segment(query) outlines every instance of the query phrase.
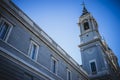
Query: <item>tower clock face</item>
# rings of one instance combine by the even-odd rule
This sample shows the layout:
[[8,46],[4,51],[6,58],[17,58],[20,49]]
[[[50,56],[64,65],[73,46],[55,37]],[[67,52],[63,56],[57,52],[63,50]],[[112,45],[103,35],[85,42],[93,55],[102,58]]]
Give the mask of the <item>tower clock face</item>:
[[86,50],[86,53],[90,54],[94,53],[95,49],[94,48],[90,48]]

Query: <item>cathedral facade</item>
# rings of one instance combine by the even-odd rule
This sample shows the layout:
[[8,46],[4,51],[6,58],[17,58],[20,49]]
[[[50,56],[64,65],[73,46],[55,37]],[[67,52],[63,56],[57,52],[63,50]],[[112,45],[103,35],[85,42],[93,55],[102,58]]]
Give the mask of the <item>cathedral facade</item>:
[[79,23],[81,35],[80,33],[81,44],[79,46],[81,51],[82,61],[82,66],[80,65],[70,56],[53,40],[33,21],[21,10],[11,1],[13,0],[1,0],[0,3],[0,80],[52,80],[109,80],[119,80],[118,70],[119,66],[118,65],[117,58],[112,51],[108,46],[105,41],[102,40],[98,30],[98,26],[97,23],[93,17],[87,10],[84,5],[82,15],[80,16]]

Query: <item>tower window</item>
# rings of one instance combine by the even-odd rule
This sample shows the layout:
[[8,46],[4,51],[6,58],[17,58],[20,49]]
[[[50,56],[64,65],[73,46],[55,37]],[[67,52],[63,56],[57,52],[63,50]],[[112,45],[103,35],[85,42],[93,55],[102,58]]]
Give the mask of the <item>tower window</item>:
[[92,73],[92,74],[96,74],[97,71],[95,62],[91,62],[90,65]]
[[89,29],[89,25],[88,22],[85,22],[84,25],[84,30],[88,30]]

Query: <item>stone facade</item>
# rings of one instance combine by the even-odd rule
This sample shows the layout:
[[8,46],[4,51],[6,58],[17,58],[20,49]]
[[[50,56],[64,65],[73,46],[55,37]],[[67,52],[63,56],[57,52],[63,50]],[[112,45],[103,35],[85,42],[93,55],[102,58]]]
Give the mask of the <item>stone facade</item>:
[[45,80],[89,80],[88,77],[87,73],[82,69],[80,65],[69,56],[57,43],[53,40],[36,24],[22,11],[10,0],[1,0],[0,3],[0,80]]
[[118,63],[117,58],[113,52],[108,46],[104,40],[101,37],[98,30],[98,25],[96,21],[93,17],[87,10],[84,5],[83,10],[83,12],[79,19],[80,32],[82,33],[80,35],[81,43],[79,46],[81,51],[82,61],[82,67],[71,57],[53,40],[34,22],[22,11],[10,0],[1,0],[0,3],[0,80],[52,80],[109,80],[119,80],[120,78],[119,66]]

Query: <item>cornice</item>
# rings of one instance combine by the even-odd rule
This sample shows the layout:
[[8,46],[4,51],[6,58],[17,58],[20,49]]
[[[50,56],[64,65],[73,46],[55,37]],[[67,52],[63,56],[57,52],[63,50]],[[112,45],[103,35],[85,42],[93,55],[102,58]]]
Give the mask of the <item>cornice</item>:
[[83,35],[88,33],[91,32],[95,31],[96,32],[99,34],[97,29],[91,30],[93,29],[90,29],[79,35],[80,37],[83,36]]
[[79,46],[80,48],[84,46],[92,43],[98,41],[100,41],[100,38],[96,38],[92,40],[85,43],[81,43]]

